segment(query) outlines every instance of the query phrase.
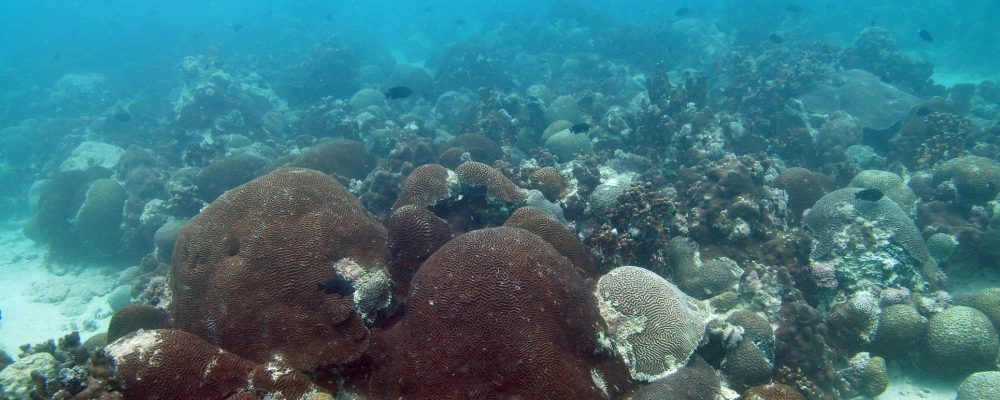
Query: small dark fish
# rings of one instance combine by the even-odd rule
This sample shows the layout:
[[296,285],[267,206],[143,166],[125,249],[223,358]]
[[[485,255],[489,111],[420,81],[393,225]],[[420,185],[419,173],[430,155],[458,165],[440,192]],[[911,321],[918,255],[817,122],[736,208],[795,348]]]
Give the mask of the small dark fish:
[[397,86],[389,89],[384,93],[387,99],[397,99],[406,98],[410,96],[413,92],[410,88],[403,86]]
[[875,202],[881,200],[885,194],[883,192],[877,189],[865,189],[855,193],[855,199],[859,200]]
[[126,111],[122,111],[115,114],[112,117],[115,121],[124,123],[132,120],[132,115]]
[[332,15],[330,14],[326,14],[325,19],[328,21],[333,21]]
[[435,6],[429,5],[424,8],[424,12],[430,12],[434,10],[435,10]]
[[915,113],[918,116],[923,117],[928,115],[933,112],[932,108],[928,106],[925,105],[918,108]]
[[674,13],[675,16],[680,17],[684,16],[690,13],[690,9],[687,7],[684,7],[677,9]]
[[570,127],[570,132],[573,133],[584,133],[589,132],[590,128],[591,130],[591,125],[590,125],[586,123],[582,122],[580,123],[574,124],[574,125]]
[[457,19],[452,22],[459,27],[463,27],[466,23],[467,22],[463,19]]
[[353,294],[355,291],[353,284],[348,280],[341,276],[335,276],[326,279],[319,283],[317,291],[321,291],[327,294],[337,294],[343,296],[347,296]]
[[242,24],[236,24],[232,26],[232,30],[234,31],[238,31],[242,30],[245,26]]
[[793,4],[788,4],[785,8],[786,11],[792,13],[799,13],[803,11],[803,9],[800,5],[792,3]]
[[785,41],[784,40],[781,36],[776,33],[773,33],[769,35],[769,40],[774,43],[777,44],[781,44]]
[[929,42],[933,42],[933,38],[930,32],[925,29],[920,29],[918,33],[919,37],[925,41]]

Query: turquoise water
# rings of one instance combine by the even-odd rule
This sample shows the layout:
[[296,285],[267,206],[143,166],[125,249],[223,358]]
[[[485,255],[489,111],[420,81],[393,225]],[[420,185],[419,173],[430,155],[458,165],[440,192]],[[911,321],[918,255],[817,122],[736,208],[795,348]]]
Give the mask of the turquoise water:
[[0,398],[254,399],[275,398],[538,399],[561,398],[655,399],[782,398],[979,399],[1000,398],[1000,269],[1000,46],[995,20],[1000,4],[989,1],[756,1],[252,2],[146,2],[104,1],[0,3],[0,388]]

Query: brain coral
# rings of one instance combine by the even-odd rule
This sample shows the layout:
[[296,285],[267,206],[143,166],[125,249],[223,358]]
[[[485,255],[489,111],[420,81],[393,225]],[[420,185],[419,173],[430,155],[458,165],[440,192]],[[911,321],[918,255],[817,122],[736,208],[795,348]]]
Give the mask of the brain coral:
[[1000,287],[989,287],[981,290],[968,299],[968,306],[977,309],[987,316],[993,323],[996,328],[1000,331]]
[[530,176],[531,182],[534,188],[540,190],[545,196],[545,198],[551,201],[556,201],[566,189],[567,185],[562,175],[555,169],[551,167],[544,167],[531,172]]
[[833,183],[832,179],[823,174],[814,172],[804,168],[798,167],[794,167],[786,170],[774,180],[773,185],[778,188],[786,191],[788,195],[788,207],[796,217],[811,206],[828,192]]
[[406,205],[416,205],[428,207],[443,199],[447,198],[451,195],[450,183],[458,181],[453,177],[453,173],[446,168],[438,164],[425,164],[413,170],[407,177],[403,184],[393,208],[397,209]]
[[[867,189],[855,188],[843,188],[827,194],[803,215],[803,225],[811,231],[815,239],[811,257],[816,260],[845,257],[854,257],[880,264],[888,263],[906,264],[906,256],[893,255],[891,250],[880,245],[880,240],[887,240],[899,247],[920,264],[916,268],[908,269],[900,267],[887,271],[883,268],[859,266],[862,262],[854,262],[850,268],[837,267],[838,280],[857,281],[873,275],[878,275],[875,284],[883,286],[902,280],[909,286],[921,286],[925,283],[936,284],[938,270],[936,262],[931,256],[920,233],[906,212],[887,196],[875,199]],[[875,240],[875,244],[852,242],[871,235]],[[859,244],[863,248],[859,250],[853,244]],[[857,275],[847,278],[847,273]],[[885,257],[878,260],[873,257]],[[880,256],[875,253],[885,253]]]
[[205,202],[211,202],[227,190],[245,183],[256,177],[267,165],[266,161],[256,156],[249,154],[239,154],[231,157],[213,162],[201,170],[195,181],[199,195]]
[[372,381],[373,398],[456,399],[602,399],[607,395],[601,382],[608,382],[606,390],[617,390],[612,369],[605,373],[596,363],[596,327],[600,319],[593,299],[587,291],[585,282],[569,261],[541,238],[525,230],[506,226],[472,231],[454,238],[425,261],[412,280],[404,318],[398,327],[399,343],[389,346],[387,359]]
[[107,332],[107,341],[112,342],[129,333],[142,329],[154,329],[169,328],[172,324],[170,316],[165,310],[144,304],[130,304],[118,310],[112,315]]
[[460,134],[449,141],[445,146],[445,151],[450,149],[459,148],[466,152],[471,156],[472,160],[484,163],[492,163],[502,158],[504,154],[501,146],[488,137],[478,134]]
[[858,188],[845,188],[827,194],[812,207],[804,217],[803,224],[815,234],[816,241],[812,256],[818,258],[830,253],[834,245],[835,236],[848,224],[859,218],[875,222],[890,232],[892,240],[904,248],[911,256],[924,263],[933,263],[921,235],[905,212],[897,204],[886,196],[874,201],[859,199],[859,192],[866,190]]
[[561,254],[566,257],[587,277],[596,275],[597,271],[591,260],[590,255],[573,233],[557,221],[553,219],[541,210],[533,207],[525,206],[517,209],[507,220],[504,225],[527,230],[539,236],[548,242]]
[[474,186],[484,186],[490,196],[501,199],[507,202],[519,202],[527,199],[527,192],[518,187],[498,170],[485,164],[473,161],[469,161],[463,163],[456,168],[456,172],[461,182]]
[[124,209],[128,195],[123,187],[115,181],[110,179],[99,179],[92,183],[86,194],[86,198],[77,213],[73,223],[73,228],[87,254],[93,257],[102,258],[115,255],[121,253],[123,231],[121,227],[124,219]]
[[105,347],[112,358],[126,399],[144,400],[149,399],[225,399],[243,392],[273,395],[288,399],[302,399],[316,391],[306,376],[278,365],[263,365],[252,362],[232,353],[213,346],[194,334],[176,330],[145,330],[131,334]]
[[734,261],[726,257],[721,257],[702,263],[697,243],[687,237],[676,237],[668,243],[667,256],[674,269],[678,285],[685,293],[702,300],[720,294],[737,282],[743,271]]
[[958,387],[958,395],[956,400],[991,400],[1000,398],[1000,371],[987,371],[975,373],[966,378]]
[[683,293],[680,289],[653,272],[638,267],[624,266],[615,269],[602,276],[598,282],[596,292],[602,316],[609,326],[601,343],[611,349],[622,358],[629,367],[633,378],[649,382],[664,377],[686,364],[688,359],[703,337],[708,316],[707,305]]
[[917,197],[909,187],[905,185],[901,177],[891,172],[878,170],[866,170],[857,174],[851,181],[849,186],[859,188],[878,189],[908,213],[913,210]]
[[927,325],[927,319],[921,315],[912,305],[903,303],[887,306],[883,310],[876,334],[873,350],[879,354],[889,357],[899,356],[913,349],[914,344],[922,337]]
[[573,133],[567,129],[554,134],[545,141],[544,147],[550,152],[564,162],[571,161],[578,155],[587,155],[594,154],[593,148],[587,133]]
[[681,368],[676,372],[639,388],[631,400],[714,400],[720,392],[720,380],[716,371],[700,357],[694,355],[687,366]]
[[362,180],[373,170],[376,164],[376,157],[370,153],[362,142],[346,139],[335,139],[320,143],[305,151],[296,159],[291,162],[288,166],[314,169],[341,179],[353,179]]
[[389,255],[385,229],[367,214],[358,200],[336,181],[317,171],[301,169],[281,169],[227,192],[186,224],[176,244],[170,278],[173,295],[172,311],[177,328],[195,333],[214,344],[256,362],[266,362],[278,356],[294,368],[307,369],[320,365],[343,363],[357,358],[368,346],[368,332],[355,308],[353,297],[317,289],[327,280],[341,277],[350,281],[358,278],[336,266],[356,266],[355,270],[365,270],[384,264]]
[[448,224],[428,209],[417,205],[406,205],[397,209],[391,216],[388,230],[389,242],[393,257],[390,270],[396,283],[402,284],[410,281],[413,274],[423,261],[451,239],[452,235]]
[[1000,190],[1000,164],[988,158],[976,156],[963,156],[946,161],[937,166],[934,176],[936,182],[950,181],[957,192],[960,201],[966,204],[982,203],[993,199]]
[[787,385],[779,383],[771,383],[754,387],[744,392],[741,398],[743,400],[804,400],[803,395],[793,388]]
[[921,365],[925,370],[944,376],[959,376],[964,373],[995,369],[1000,343],[997,332],[988,318],[981,312],[972,308],[961,306],[953,306],[931,317],[919,352]]

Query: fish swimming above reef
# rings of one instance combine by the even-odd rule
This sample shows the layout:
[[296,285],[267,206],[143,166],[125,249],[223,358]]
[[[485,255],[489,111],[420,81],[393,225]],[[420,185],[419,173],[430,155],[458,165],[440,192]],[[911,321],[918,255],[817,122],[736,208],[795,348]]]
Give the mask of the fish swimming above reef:
[[786,11],[792,13],[799,13],[803,11],[803,7],[797,4],[793,3],[792,4],[788,4],[785,8]]
[[681,7],[674,12],[674,15],[678,17],[682,17],[690,13],[690,9],[687,7]]
[[929,42],[933,42],[933,38],[929,31],[925,29],[920,29],[918,32],[919,37],[925,41]]
[[573,133],[584,133],[589,132],[590,128],[591,130],[591,125],[590,125],[586,123],[582,122],[572,125],[570,128],[570,132]]
[[771,33],[768,38],[772,42],[776,44],[783,44],[784,39],[778,34],[776,33]]
[[884,194],[881,190],[870,188],[872,189],[866,189],[855,193],[855,199],[865,201],[869,201],[873,202],[881,200]]
[[406,98],[410,96],[413,92],[413,90],[407,87],[403,86],[397,86],[389,89],[384,93],[387,99],[397,99]]
[[348,280],[341,276],[334,276],[324,280],[318,284],[318,290],[326,293],[327,294],[337,294],[343,296],[352,295],[355,291],[353,284]]
[[242,30],[245,26],[242,24],[236,24],[232,26],[232,30],[234,31],[238,31]]

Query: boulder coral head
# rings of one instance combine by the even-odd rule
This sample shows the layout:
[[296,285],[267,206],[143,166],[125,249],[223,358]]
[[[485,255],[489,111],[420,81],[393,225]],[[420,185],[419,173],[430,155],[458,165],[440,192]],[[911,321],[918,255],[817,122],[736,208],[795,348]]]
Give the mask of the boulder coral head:
[[365,313],[356,307],[358,295],[343,295],[319,290],[321,283],[334,276],[357,282],[367,271],[383,265],[389,258],[385,229],[368,215],[357,199],[335,180],[319,172],[305,169],[281,169],[227,192],[186,224],[176,244],[170,278],[173,295],[172,311],[177,328],[197,334],[207,341],[255,362],[267,362],[278,357],[295,369],[310,369],[321,365],[346,363],[359,357],[368,347],[368,331],[360,315]]
[[194,334],[176,330],[142,330],[124,337],[108,345],[107,350],[117,371],[117,376],[122,386],[125,399],[130,400],[163,399],[222,399],[237,398],[242,393],[278,396],[269,398],[302,399],[317,391],[305,375],[280,366],[271,364],[265,365],[252,362],[232,353],[213,346]]
[[602,344],[616,353],[628,365],[633,378],[645,381],[652,381],[663,377],[684,366],[704,335],[708,314],[708,305],[685,294],[677,287],[649,270],[632,266],[623,266],[615,269],[602,276],[598,282],[596,291],[602,316],[609,327],[603,336]]
[[814,266],[829,261],[835,264],[837,277],[843,289],[856,290],[855,283],[862,286],[871,284],[882,287],[901,285],[920,290],[928,286],[933,287],[939,283],[939,272],[936,262],[931,256],[921,234],[907,213],[895,202],[878,189],[844,188],[827,194],[803,215],[802,225],[811,231],[815,240],[811,256]]
[[386,356],[372,355],[382,363],[377,366],[371,386],[373,398],[455,399],[464,398],[489,399],[600,399],[615,395],[624,381],[624,368],[608,357],[597,353],[597,330],[600,320],[595,302],[588,292],[586,283],[570,262],[540,237],[523,229],[501,227],[477,230],[460,235],[443,246],[424,262],[413,278],[404,316],[394,336],[399,342],[379,343],[372,349],[386,349]]

